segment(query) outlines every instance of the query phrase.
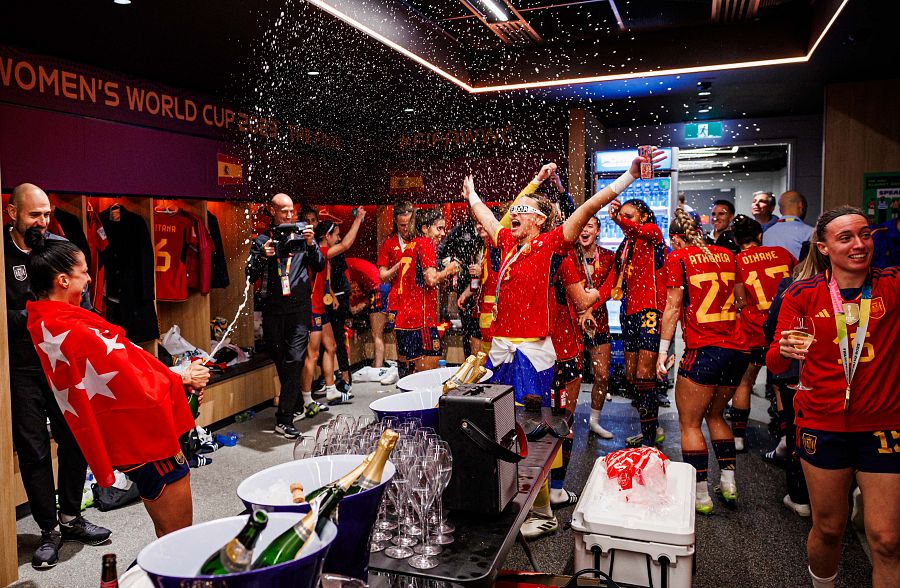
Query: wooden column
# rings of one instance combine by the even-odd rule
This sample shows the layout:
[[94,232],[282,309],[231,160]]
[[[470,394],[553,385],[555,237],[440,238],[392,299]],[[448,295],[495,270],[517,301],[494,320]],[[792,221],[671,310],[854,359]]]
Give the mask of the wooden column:
[[[7,324],[5,319],[0,322],[0,364],[6,368],[0,378],[0,479],[5,482],[0,484],[0,585],[5,586],[18,580],[17,570],[18,566],[14,489],[14,485],[7,482],[13,479],[13,455],[9,372],[8,365],[9,357]],[[5,317],[6,301],[5,296],[0,299],[0,309]],[[5,270],[0,276],[0,286],[5,293]],[[0,259],[5,265],[3,248],[0,246]]]
[[587,196],[585,163],[586,159],[586,120],[588,113],[584,108],[572,108],[569,114],[568,159],[568,190],[577,205],[582,204]]

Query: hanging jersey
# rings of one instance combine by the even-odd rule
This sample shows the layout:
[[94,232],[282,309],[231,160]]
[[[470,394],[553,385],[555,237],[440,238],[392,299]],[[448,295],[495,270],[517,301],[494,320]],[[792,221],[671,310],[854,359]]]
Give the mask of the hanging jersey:
[[[598,246],[596,257],[583,260],[579,258],[577,251],[573,249],[569,254],[585,288],[589,288],[585,266],[591,270],[591,286],[599,291],[610,275],[614,275],[615,254],[607,249]],[[593,307],[592,312],[597,324],[596,333],[609,333],[608,316],[605,299],[601,298]]]
[[187,299],[187,269],[185,264],[188,245],[192,238],[192,223],[188,218],[180,214],[168,215],[157,213],[154,218],[154,247],[156,258],[155,264],[156,286],[156,298],[161,301],[183,301]]
[[709,259],[703,250],[695,246],[689,246],[671,253],[666,261],[667,286],[683,289],[683,297],[680,315],[686,348],[693,349],[710,346],[741,350],[747,349],[740,331],[737,327],[734,300],[734,284],[736,277],[736,266],[733,254],[726,249],[711,244],[708,248],[715,260]]
[[567,286],[581,283],[581,276],[577,270],[571,253],[561,261],[557,278],[554,283],[553,292],[554,292],[553,327],[551,335],[558,361],[563,361],[578,357],[583,349],[582,332],[578,322],[577,312],[567,294]]
[[[873,268],[870,273],[872,284],[870,314],[866,336],[855,374],[851,382],[851,398],[848,411],[843,410],[847,384],[842,366],[833,305],[828,286],[829,275],[824,273],[794,283],[784,293],[775,333],[791,329],[792,320],[798,316],[810,316],[815,327],[814,340],[810,347],[803,365],[802,381],[813,390],[798,390],[794,402],[797,426],[836,432],[891,431],[900,430],[900,395],[896,389],[900,378],[900,363],[896,359],[896,352],[900,347],[900,330],[898,326],[898,306],[900,302],[900,266],[884,269]],[[765,363],[774,372],[786,371],[791,360],[782,358],[777,337],[770,346]],[[841,290],[843,303],[855,303],[861,309],[860,290],[851,291]],[[847,326],[849,353],[853,353],[859,321]],[[898,438],[882,440],[882,453],[897,452]]]
[[[404,251],[398,235],[394,234],[386,239],[382,245],[378,253],[376,264],[379,267],[391,268],[403,259]],[[391,290],[388,300],[388,309],[395,312],[398,308],[398,301],[400,297],[399,289],[402,276],[405,268],[401,267],[397,274],[390,281]]]
[[329,306],[325,304],[324,299],[327,292],[328,278],[330,275],[330,261],[327,256],[329,247],[325,246],[319,246],[323,256],[326,260],[325,269],[321,272],[316,272],[313,284],[311,301],[312,307],[312,312],[316,314],[324,314]]
[[91,209],[87,216],[87,228],[86,235],[91,252],[91,266],[89,270],[92,280],[89,289],[92,305],[101,315],[105,316],[104,282],[105,284],[104,267],[101,261],[101,254],[109,244],[106,233],[101,221],[99,213]]
[[755,246],[736,254],[737,272],[737,280],[744,285],[748,302],[740,312],[740,323],[748,348],[768,347],[768,344],[763,333],[763,325],[782,278],[789,277],[796,261],[788,251],[781,247]]
[[549,336],[551,329],[551,287],[558,271],[559,264],[573,246],[563,238],[562,225],[548,232],[540,234],[531,241],[522,246],[522,251],[514,262],[508,263],[519,251],[519,243],[508,228],[500,228],[494,239],[503,253],[502,274],[497,278],[501,282],[500,299],[496,302],[498,314],[493,324],[494,337],[539,339]]

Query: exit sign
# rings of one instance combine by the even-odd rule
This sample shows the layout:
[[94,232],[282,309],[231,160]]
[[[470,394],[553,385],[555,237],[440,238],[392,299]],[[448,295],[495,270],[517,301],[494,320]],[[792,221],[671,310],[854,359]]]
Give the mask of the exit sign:
[[721,121],[715,122],[689,123],[685,125],[684,135],[686,139],[722,138],[723,125]]

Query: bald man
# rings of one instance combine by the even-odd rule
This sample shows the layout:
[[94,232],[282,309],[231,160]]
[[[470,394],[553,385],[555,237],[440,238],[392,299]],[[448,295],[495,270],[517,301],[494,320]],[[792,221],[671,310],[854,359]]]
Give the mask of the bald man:
[[807,209],[807,202],[804,196],[799,191],[788,191],[783,193],[779,199],[780,218],[763,233],[763,246],[779,246],[788,250],[795,258],[800,259],[801,250],[804,243],[809,240],[813,228],[803,222]]
[[[86,521],[80,514],[87,464],[66,422],[41,368],[39,359],[26,328],[25,302],[36,299],[31,289],[28,271],[30,251],[25,242],[26,231],[39,231],[46,235],[51,213],[51,204],[43,190],[32,184],[22,184],[12,191],[7,211],[14,222],[4,230],[4,245],[13,438],[24,486],[33,517],[41,530],[41,541],[33,555],[32,564],[34,568],[47,568],[57,565],[61,541],[70,540],[92,545],[103,543],[110,537],[110,531]],[[57,514],[55,495],[58,486],[54,481],[50,438],[46,425],[48,418],[58,449],[58,480],[59,510]],[[84,296],[83,305],[91,307]],[[62,529],[57,531],[57,521]]]
[[[313,228],[309,226],[299,235],[306,244],[282,252],[272,237],[272,229],[260,234],[252,244],[246,270],[251,281],[263,280],[259,296],[262,304],[263,332],[267,347],[276,367],[281,387],[277,411],[275,432],[287,439],[296,439],[300,434],[293,424],[295,413],[305,414],[300,392],[300,374],[305,359],[312,319],[311,290],[314,274],[325,270],[325,259],[315,241]],[[272,197],[268,207],[274,220],[272,226],[294,222],[294,203],[287,194],[279,193]]]

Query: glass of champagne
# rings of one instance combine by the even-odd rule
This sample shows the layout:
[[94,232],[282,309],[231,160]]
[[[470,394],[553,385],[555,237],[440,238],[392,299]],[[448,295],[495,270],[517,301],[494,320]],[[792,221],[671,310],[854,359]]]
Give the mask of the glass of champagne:
[[[791,323],[789,336],[801,342],[795,344],[795,347],[800,350],[808,350],[814,340],[815,332],[815,327],[812,317],[800,315],[794,318]],[[800,360],[800,365],[798,383],[795,385],[788,385],[791,389],[804,391],[813,390],[802,383],[802,375],[804,360]]]

